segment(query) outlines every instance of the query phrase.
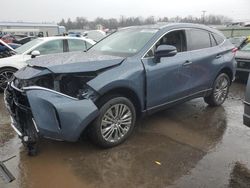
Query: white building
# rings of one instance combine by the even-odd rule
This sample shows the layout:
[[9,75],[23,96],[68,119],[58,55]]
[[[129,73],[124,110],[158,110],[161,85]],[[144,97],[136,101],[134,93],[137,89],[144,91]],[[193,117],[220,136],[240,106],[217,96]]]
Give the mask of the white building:
[[3,33],[22,34],[30,35],[32,36],[40,34],[40,35],[42,34],[44,36],[51,36],[60,35],[64,33],[65,33],[65,27],[63,26],[58,26],[57,24],[45,23],[41,23],[23,22],[0,22],[0,34]]

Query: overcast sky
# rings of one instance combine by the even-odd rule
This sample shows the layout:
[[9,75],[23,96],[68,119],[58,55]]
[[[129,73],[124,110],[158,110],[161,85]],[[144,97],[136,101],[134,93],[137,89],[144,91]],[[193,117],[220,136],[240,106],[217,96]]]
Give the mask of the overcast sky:
[[132,16],[140,16],[145,17],[149,16],[162,17],[189,16],[187,15],[201,16],[203,10],[207,10],[206,14],[218,14],[230,17],[236,21],[240,20],[245,21],[250,21],[250,0],[4,0],[1,2],[0,21],[20,21],[51,22],[59,22],[63,18],[69,18],[73,19],[78,16],[82,16],[92,20],[97,17],[112,18],[110,17],[118,18],[122,15],[127,17]]

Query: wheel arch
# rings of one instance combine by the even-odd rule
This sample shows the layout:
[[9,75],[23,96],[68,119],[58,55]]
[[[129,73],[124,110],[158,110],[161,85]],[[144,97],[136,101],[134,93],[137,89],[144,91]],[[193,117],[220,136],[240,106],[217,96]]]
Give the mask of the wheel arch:
[[123,96],[129,99],[133,104],[135,108],[136,112],[136,116],[139,117],[141,116],[142,108],[143,110],[139,97],[134,90],[128,87],[118,87],[111,89],[102,94],[95,102],[95,103],[97,106],[100,105],[101,100],[106,97],[111,96],[118,95]]
[[230,85],[232,82],[234,77],[232,69],[228,67],[223,67],[219,72],[216,77],[220,74],[223,73],[227,74],[230,80]]
[[16,67],[12,66],[3,66],[5,67],[0,67],[0,71],[6,69],[13,69],[17,71],[20,70]]

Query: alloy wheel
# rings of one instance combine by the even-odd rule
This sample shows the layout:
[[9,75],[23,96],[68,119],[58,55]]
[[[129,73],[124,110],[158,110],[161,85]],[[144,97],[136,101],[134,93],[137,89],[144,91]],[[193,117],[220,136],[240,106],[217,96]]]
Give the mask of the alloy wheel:
[[101,132],[102,136],[106,141],[114,143],[117,142],[126,135],[129,131],[132,124],[132,113],[130,109],[127,105],[123,104],[114,104],[116,105],[112,105],[104,114],[101,123]]
[[222,76],[218,81],[217,79],[217,82],[215,86],[214,93],[214,99],[219,103],[221,103],[226,99],[228,91],[229,83],[228,79],[226,77]]
[[0,89],[3,90],[7,87],[7,85],[13,74],[13,71],[4,71],[0,73]]

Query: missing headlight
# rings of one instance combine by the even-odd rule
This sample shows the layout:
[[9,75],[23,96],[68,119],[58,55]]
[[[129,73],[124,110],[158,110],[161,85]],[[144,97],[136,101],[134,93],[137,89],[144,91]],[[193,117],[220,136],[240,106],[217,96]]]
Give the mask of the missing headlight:
[[86,84],[87,82],[95,77],[95,75],[63,75],[60,80],[60,92],[61,92],[67,95],[81,99],[87,98],[94,99],[96,95],[96,92]]
[[20,89],[24,88],[22,87],[37,86],[44,87],[50,89],[54,89],[54,84],[52,75],[46,75],[46,76],[34,78],[32,79],[21,79],[15,78],[13,81],[14,86]]
[[95,100],[98,96],[96,92],[90,87],[87,84],[85,84],[96,76],[96,74],[83,74],[85,75],[79,74],[60,74],[56,75],[51,74],[49,75],[43,76],[27,80],[21,80],[16,78],[13,82],[16,87],[20,89],[24,87],[33,86],[38,86],[50,89],[64,94],[72,97],[81,99],[88,98],[92,100]]
[[92,99],[90,100],[95,101],[98,97],[98,93],[95,91],[90,87],[86,85],[85,84],[85,88],[84,89],[80,89],[79,91],[79,95],[78,93],[77,98],[81,100],[82,99]]

